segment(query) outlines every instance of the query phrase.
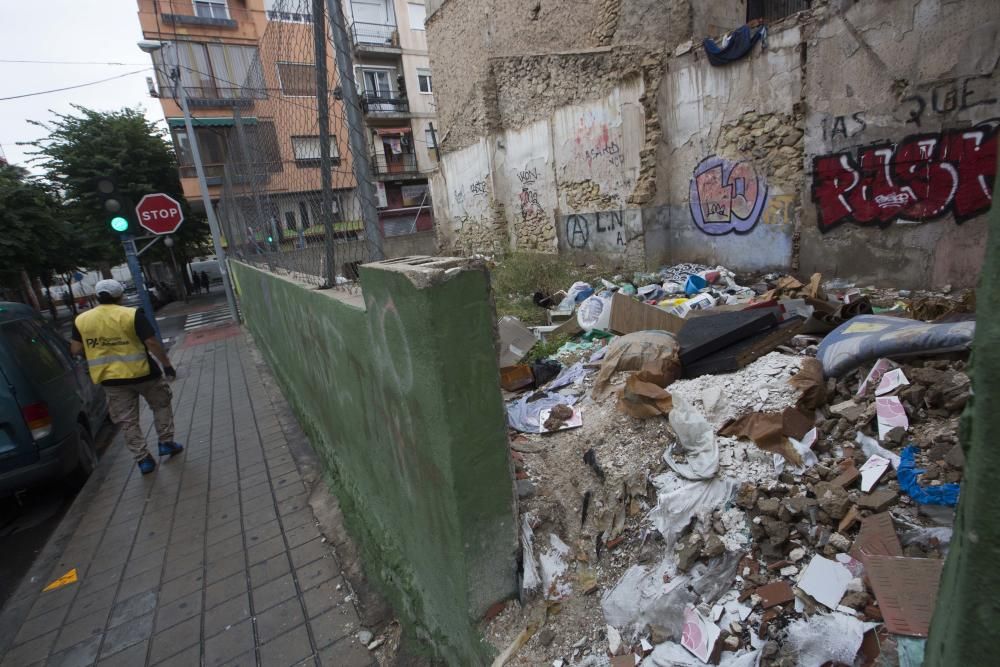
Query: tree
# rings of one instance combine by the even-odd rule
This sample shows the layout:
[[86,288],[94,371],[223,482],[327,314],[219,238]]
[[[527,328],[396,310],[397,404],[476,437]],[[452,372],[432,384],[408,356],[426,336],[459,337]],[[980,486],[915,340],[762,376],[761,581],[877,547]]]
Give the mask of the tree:
[[[66,201],[65,211],[72,223],[80,230],[82,247],[90,260],[88,265],[106,270],[123,261],[123,252],[116,234],[109,229],[106,214],[102,211],[95,187],[98,177],[109,177],[114,179],[121,193],[131,198],[134,205],[146,194],[164,192],[182,203],[186,220],[174,236],[176,250],[182,257],[196,255],[207,245],[208,227],[203,218],[193,216],[183,196],[174,151],[163,132],[145,118],[140,110],[128,108],[103,113],[75,105],[76,115],[55,114],[55,120],[48,123],[29,121],[48,132],[47,137],[28,143],[35,148],[33,160],[46,171],[47,177],[62,193]],[[143,259],[167,261],[169,254],[162,244],[156,244]]]
[[27,291],[26,298],[32,298],[31,278],[39,278],[47,288],[51,283],[53,275],[75,271],[82,259],[79,236],[74,228],[62,215],[62,205],[57,193],[41,181],[31,178],[25,169],[0,161],[0,228],[3,232],[0,236],[0,283]]

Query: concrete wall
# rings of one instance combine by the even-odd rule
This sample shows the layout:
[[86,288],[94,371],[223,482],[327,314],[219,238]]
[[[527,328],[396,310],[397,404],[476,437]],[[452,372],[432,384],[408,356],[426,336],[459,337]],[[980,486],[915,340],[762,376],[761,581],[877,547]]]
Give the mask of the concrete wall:
[[[517,249],[596,253],[615,260],[643,259],[648,266],[690,261],[724,264],[737,271],[818,271],[860,283],[912,288],[974,285],[983,259],[987,225],[984,215],[992,199],[1000,108],[1000,4],[993,0],[890,0],[862,3],[833,0],[769,25],[768,46],[758,43],[746,57],[724,66],[711,66],[700,42],[744,23],[745,0],[705,4],[676,0],[605,0],[599,3],[544,2],[534,18],[500,0],[446,0],[435,13],[428,32],[433,60],[450,66],[437,98],[456,113],[442,116],[444,168],[436,188],[443,188],[474,151],[477,176],[489,169],[490,229]],[[616,145],[615,123],[623,129],[620,157],[589,152],[588,113],[608,122],[607,146]],[[447,246],[462,214],[448,198],[435,198]],[[562,22],[549,40],[524,43],[545,19]],[[451,79],[461,81],[466,97],[452,98]],[[524,173],[535,179],[534,189],[517,182]],[[480,49],[463,64],[466,43]],[[624,231],[625,251],[618,245],[618,230]]]
[[493,315],[487,271],[464,260],[423,258],[370,264],[361,268],[362,295],[320,291],[239,263],[232,265],[240,300],[248,325],[323,462],[331,485],[340,499],[352,535],[360,542],[367,573],[378,581],[409,630],[416,632],[449,664],[478,665],[488,661],[474,624],[491,603],[516,591],[516,539],[511,471],[495,353]]

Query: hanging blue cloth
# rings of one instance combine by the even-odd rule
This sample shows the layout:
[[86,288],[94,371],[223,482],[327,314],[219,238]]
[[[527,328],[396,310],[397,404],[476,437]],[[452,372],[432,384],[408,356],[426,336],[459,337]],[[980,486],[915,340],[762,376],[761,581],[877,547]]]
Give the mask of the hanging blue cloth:
[[960,485],[955,483],[943,484],[936,486],[921,486],[916,478],[926,471],[915,467],[915,454],[917,450],[916,446],[911,445],[903,449],[900,458],[900,463],[897,473],[897,477],[900,489],[919,504],[932,504],[954,506],[958,503]]
[[756,42],[761,40],[765,49],[767,45],[766,36],[767,35],[766,26],[761,26],[752,32],[749,26],[745,25],[730,33],[718,45],[712,38],[706,38],[703,42],[706,53],[711,64],[715,66],[722,66],[743,58],[749,53]]

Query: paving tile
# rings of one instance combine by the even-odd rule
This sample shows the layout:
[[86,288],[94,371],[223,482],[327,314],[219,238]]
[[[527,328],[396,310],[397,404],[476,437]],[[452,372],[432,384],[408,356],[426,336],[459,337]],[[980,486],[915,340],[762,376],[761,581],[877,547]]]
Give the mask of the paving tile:
[[154,635],[149,657],[149,664],[156,664],[186,649],[191,646],[200,644],[201,616],[194,616]]
[[206,609],[210,609],[219,604],[236,596],[247,591],[248,587],[247,578],[247,574],[245,570],[240,571],[206,587],[205,594],[205,605]]
[[79,583],[73,584],[48,592],[41,593],[29,612],[27,619],[33,619],[39,617],[52,611],[69,605],[76,594]]
[[207,560],[210,563],[224,559],[232,554],[243,550],[244,546],[242,534],[236,534],[229,538],[209,545],[206,550]]
[[158,633],[180,622],[199,614],[202,609],[202,590],[197,590],[170,603],[159,607],[156,614],[156,622],[155,631]]
[[290,548],[295,548],[320,536],[319,528],[311,523],[307,523],[290,529],[286,524],[285,527],[285,534],[287,543]]
[[213,584],[238,572],[245,571],[246,567],[246,557],[244,552],[240,551],[230,555],[225,558],[215,562],[211,562],[206,566],[205,573],[205,577],[207,584]]
[[223,665],[245,654],[248,648],[254,647],[253,629],[251,620],[247,619],[206,640],[204,647],[204,665],[211,667]]
[[312,651],[306,626],[302,625],[261,646],[260,651],[261,664],[276,667],[290,667],[312,655]]
[[130,557],[125,569],[124,578],[130,578],[137,575],[152,571],[158,576],[164,562],[166,551],[165,547],[156,550],[140,557]]
[[332,549],[329,544],[318,538],[290,550],[290,555],[294,567],[298,568],[318,559],[332,555]]
[[204,634],[206,638],[222,632],[228,627],[237,624],[243,620],[250,618],[250,601],[248,593],[243,593],[206,611],[203,616]]
[[38,615],[25,622],[15,636],[13,643],[15,646],[21,644],[59,628],[67,614],[70,606],[66,605]]
[[322,648],[340,640],[345,637],[350,637],[356,634],[360,629],[360,625],[352,622],[347,622],[338,614],[321,614],[308,622],[317,647]]
[[22,667],[42,660],[49,654],[50,650],[56,639],[57,629],[11,648],[0,663],[4,667]]
[[304,623],[305,619],[302,609],[302,604],[298,598],[294,597],[265,611],[257,613],[256,622],[259,641],[265,643],[278,636]]
[[202,569],[204,565],[204,556],[200,551],[189,555],[167,561],[164,567],[162,575],[163,580],[168,581],[193,571]]
[[203,570],[195,570],[189,573],[162,584],[159,590],[159,603],[162,605],[168,604],[183,596],[203,588],[205,579]]
[[247,555],[249,564],[252,565],[268,559],[285,552],[286,548],[282,535],[278,535],[259,543],[247,546]]
[[311,562],[304,566],[296,570],[296,578],[299,583],[300,589],[308,589],[324,582],[338,577],[340,574],[339,566],[331,554]]
[[325,582],[314,588],[304,591],[302,597],[308,616],[312,618],[334,607],[344,604],[349,592],[341,577]]
[[159,582],[159,572],[149,572],[140,574],[129,579],[122,581],[116,597],[116,601],[123,601],[145,592],[154,591],[158,588]]
[[147,654],[149,641],[145,639],[128,647],[113,654],[105,655],[102,651],[102,656],[96,667],[135,667],[145,664],[144,661]]
[[194,645],[159,662],[152,661],[148,664],[158,667],[196,667],[200,665],[201,645]]
[[93,664],[97,657],[102,637],[97,634],[64,650],[51,656],[46,663],[47,667],[88,667]]
[[[132,646],[143,643],[143,657],[145,653],[145,643],[151,635],[153,623],[153,613],[151,612],[143,616],[132,619],[107,631],[104,636],[101,652],[101,660]],[[134,662],[122,664],[137,664]],[[141,660],[138,664],[142,664]]]
[[281,553],[273,557],[255,564],[250,567],[250,573],[251,585],[255,587],[259,587],[268,582],[291,571],[290,561],[286,553]]
[[157,599],[157,592],[152,590],[131,597],[115,605],[111,612],[108,622],[108,627],[113,628],[127,621],[145,614],[152,611],[156,607]]
[[332,645],[320,650],[318,654],[320,667],[341,667],[345,665],[357,666],[374,665],[375,663],[367,649],[352,637],[346,637]]
[[255,611],[259,613],[287,599],[296,595],[295,585],[292,576],[289,574],[278,578],[261,586],[254,588],[251,592]]
[[93,637],[101,635],[105,627],[111,608],[111,606],[100,609],[94,609],[79,619],[65,624],[62,627],[52,651],[57,652],[70,648]]

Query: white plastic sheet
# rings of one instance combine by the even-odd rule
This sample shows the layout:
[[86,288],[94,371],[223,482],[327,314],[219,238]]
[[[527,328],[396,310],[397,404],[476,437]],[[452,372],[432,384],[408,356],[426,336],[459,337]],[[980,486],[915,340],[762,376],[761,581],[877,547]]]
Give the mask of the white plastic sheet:
[[712,427],[698,410],[682,396],[674,395],[672,408],[669,415],[669,421],[685,454],[686,463],[679,463],[673,459],[669,449],[662,455],[667,464],[680,475],[688,479],[696,480],[711,479],[716,475],[719,465],[719,450]]
[[866,624],[853,617],[840,613],[816,614],[807,620],[798,620],[788,626],[786,645],[790,646],[798,653],[797,666],[802,667],[818,667],[830,661],[850,665],[854,664],[855,657],[861,645],[864,633],[867,629]]
[[734,479],[728,476],[704,481],[684,481],[671,474],[654,477],[653,483],[658,489],[658,504],[649,514],[649,518],[662,535],[666,543],[668,549],[672,548],[677,537],[689,524],[692,518],[699,515],[706,516],[729,500],[735,491],[736,483]]
[[[653,652],[640,663],[640,667],[701,667],[702,663],[678,643],[667,642],[656,646]],[[741,653],[723,652],[720,660],[719,667],[758,667],[762,654],[762,650],[753,650]]]
[[901,461],[900,456],[880,446],[876,440],[860,432],[856,433],[856,441],[861,447],[863,452],[868,456],[879,455],[889,460],[892,464],[893,468],[898,470]]

